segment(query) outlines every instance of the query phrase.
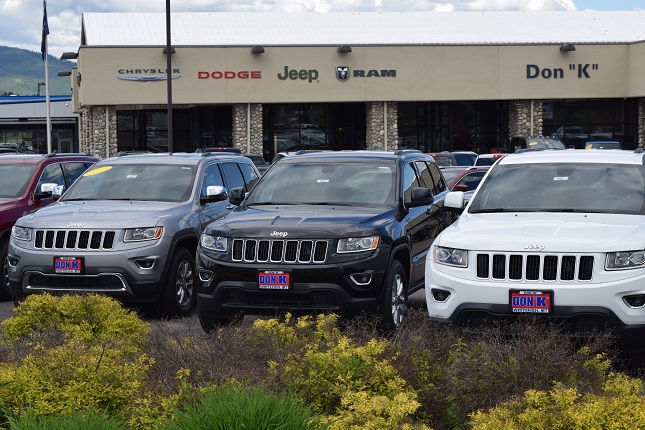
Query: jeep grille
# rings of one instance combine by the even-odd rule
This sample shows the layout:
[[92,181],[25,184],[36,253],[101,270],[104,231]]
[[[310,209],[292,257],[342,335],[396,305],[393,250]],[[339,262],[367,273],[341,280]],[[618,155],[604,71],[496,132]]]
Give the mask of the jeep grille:
[[590,281],[592,277],[594,257],[582,255],[522,254],[502,254],[492,253],[490,254],[477,254],[477,277],[483,279],[521,281]]
[[253,262],[300,263],[323,263],[326,258],[328,243],[326,240],[275,240],[263,239],[259,240],[253,239],[234,239],[232,249],[232,261]]
[[35,248],[40,249],[54,249],[77,250],[105,250],[112,249],[116,232],[114,231],[92,230],[36,230],[35,235]]

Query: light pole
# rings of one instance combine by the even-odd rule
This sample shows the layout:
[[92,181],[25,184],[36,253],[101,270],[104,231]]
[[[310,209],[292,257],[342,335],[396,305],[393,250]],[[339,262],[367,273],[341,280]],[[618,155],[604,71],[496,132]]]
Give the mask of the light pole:
[[171,58],[173,49],[171,45],[171,27],[170,0],[166,0],[166,42],[167,70],[166,69],[167,77],[167,117],[168,139],[168,152],[173,153],[173,128],[172,105],[172,69]]
[[44,82],[38,82],[38,86],[37,95],[39,96],[41,95],[41,91],[40,90],[41,86],[46,86],[46,83]]

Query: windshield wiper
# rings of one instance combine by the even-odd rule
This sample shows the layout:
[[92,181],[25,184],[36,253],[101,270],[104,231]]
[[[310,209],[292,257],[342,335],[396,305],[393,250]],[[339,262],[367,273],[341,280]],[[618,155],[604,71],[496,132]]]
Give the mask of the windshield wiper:
[[586,210],[570,208],[549,208],[547,209],[543,209],[540,211],[549,212],[563,212],[578,213],[589,212]]

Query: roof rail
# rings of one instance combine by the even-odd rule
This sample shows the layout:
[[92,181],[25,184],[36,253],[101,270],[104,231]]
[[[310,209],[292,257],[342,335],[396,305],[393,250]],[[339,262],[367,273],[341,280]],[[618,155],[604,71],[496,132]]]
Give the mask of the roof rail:
[[57,150],[55,150],[51,153],[44,156],[47,157],[66,156],[72,156],[76,155],[81,156],[94,156],[93,154],[85,153],[62,153]]
[[422,153],[422,151],[417,149],[402,149],[394,151],[395,156],[396,155],[401,155],[413,153]]
[[146,154],[151,154],[151,152],[149,151],[122,151],[117,153],[117,157],[127,156],[131,155]]

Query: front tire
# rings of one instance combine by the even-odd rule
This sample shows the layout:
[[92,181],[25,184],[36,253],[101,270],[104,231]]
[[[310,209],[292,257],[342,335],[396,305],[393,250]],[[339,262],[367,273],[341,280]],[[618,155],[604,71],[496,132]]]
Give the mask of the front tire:
[[195,262],[191,253],[186,248],[179,248],[173,255],[170,262],[170,269],[167,276],[162,293],[158,301],[155,305],[155,309],[158,314],[163,317],[181,317],[188,316],[194,307],[196,299],[196,277]]
[[407,277],[402,265],[398,260],[394,260],[390,266],[379,311],[380,325],[382,329],[387,333],[393,332],[400,328],[403,322],[407,306]]
[[230,324],[234,320],[234,316],[222,316],[216,317],[210,312],[204,308],[200,300],[198,298],[197,303],[197,313],[200,324],[205,333],[209,333],[216,329],[216,328]]

